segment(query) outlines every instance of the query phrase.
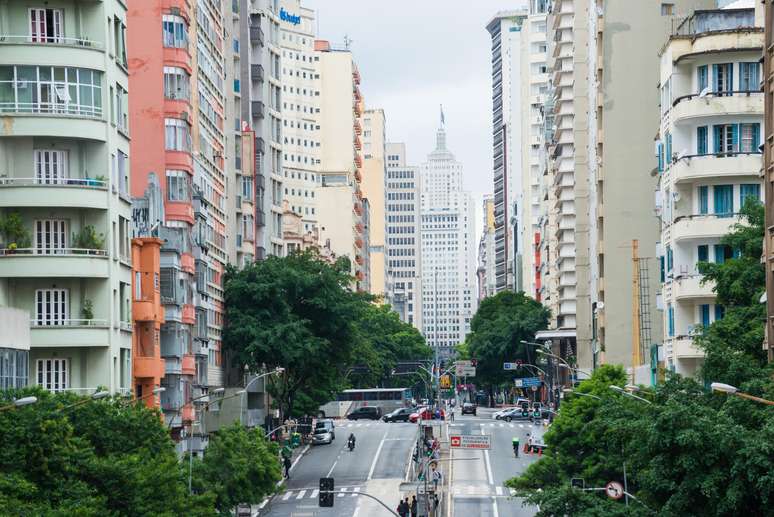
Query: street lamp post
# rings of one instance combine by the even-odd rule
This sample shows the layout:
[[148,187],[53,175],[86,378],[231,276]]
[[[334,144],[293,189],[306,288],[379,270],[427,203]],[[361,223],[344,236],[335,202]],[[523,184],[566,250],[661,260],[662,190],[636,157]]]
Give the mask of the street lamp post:
[[[212,395],[223,393],[226,388],[220,387],[200,396],[190,400],[188,404],[192,404],[204,398],[206,398]],[[173,421],[171,418],[168,424],[168,429],[170,429]]]
[[735,387],[728,384],[723,383],[713,382],[711,386],[712,391],[722,392],[742,398],[768,405],[774,405],[774,401],[759,397],[748,394],[740,391]]
[[602,400],[602,397],[588,393],[580,392],[574,390],[572,389],[566,388],[561,391],[566,394],[571,394],[593,398],[598,400]]
[[278,367],[273,370],[266,372],[255,377],[248,382],[245,387],[241,392],[243,394],[240,400],[240,425],[243,425],[244,403],[245,395],[252,384],[259,379],[263,378],[267,376],[275,374],[279,374],[285,371],[285,369],[281,367]]
[[57,413],[64,412],[79,406],[86,404],[91,401],[95,400],[99,400],[106,397],[110,395],[110,392],[104,390],[96,392],[89,397],[85,399],[70,405],[64,407],[55,412]]
[[156,387],[149,393],[139,398],[134,400],[130,400],[122,402],[124,406],[128,405],[132,403],[136,403],[141,402],[151,397],[159,394],[167,390],[165,387]]
[[627,391],[619,386],[615,385],[610,385],[609,388],[626,396],[643,402],[650,405],[653,403],[646,399],[633,394]]
[[3,411],[36,403],[38,401],[37,397],[31,396],[15,399],[12,403],[5,406],[0,407],[0,411]]

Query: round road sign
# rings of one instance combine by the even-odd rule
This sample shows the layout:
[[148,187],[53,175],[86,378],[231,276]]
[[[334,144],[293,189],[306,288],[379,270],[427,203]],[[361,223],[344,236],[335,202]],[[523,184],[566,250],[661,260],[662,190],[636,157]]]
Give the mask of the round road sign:
[[624,494],[624,487],[619,482],[615,481],[610,481],[612,482],[607,483],[605,487],[605,491],[608,496],[612,499],[618,500],[622,498]]
[[532,387],[531,385],[531,389],[534,393],[535,392],[538,390],[538,387],[533,385]]

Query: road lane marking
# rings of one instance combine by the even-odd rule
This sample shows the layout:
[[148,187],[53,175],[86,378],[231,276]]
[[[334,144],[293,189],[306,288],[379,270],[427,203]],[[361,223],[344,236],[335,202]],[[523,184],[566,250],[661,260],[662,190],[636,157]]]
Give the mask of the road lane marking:
[[386,431],[380,443],[373,460],[368,474],[367,481],[371,481],[375,468],[377,462],[389,431]]
[[297,499],[302,499],[306,493],[306,490],[300,490],[296,498]]
[[330,477],[336,465],[338,460],[335,460],[331,468],[326,476],[326,477]]
[[501,496],[503,492],[503,487],[501,486],[496,486],[495,489],[496,495]]
[[319,490],[318,489],[314,489],[311,493],[310,497],[313,498],[317,498],[319,494]]
[[345,496],[346,494],[346,488],[340,488],[340,492],[337,494],[340,498]]
[[489,452],[488,450],[484,450],[484,455],[487,474],[489,485],[493,484],[493,475],[490,461]]
[[285,501],[289,499],[291,497],[292,493],[292,492],[288,491],[290,492],[286,492],[282,498],[283,501]]
[[360,487],[355,487],[353,490],[352,497],[357,497],[359,490],[360,492]]

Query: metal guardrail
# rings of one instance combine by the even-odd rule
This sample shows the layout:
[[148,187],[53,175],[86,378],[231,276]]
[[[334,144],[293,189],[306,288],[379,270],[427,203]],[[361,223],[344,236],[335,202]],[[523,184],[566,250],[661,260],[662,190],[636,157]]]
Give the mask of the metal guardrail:
[[103,114],[102,107],[83,105],[70,102],[65,103],[47,102],[4,102],[0,104],[0,114],[39,114],[43,115],[76,116],[101,119]]
[[37,318],[38,319],[31,319],[30,323],[32,327],[63,327],[61,326],[70,327],[109,327],[108,320],[102,319],[51,319],[49,320]]
[[4,257],[20,255],[31,256],[43,256],[47,257],[54,256],[80,256],[85,255],[95,257],[102,257],[107,258],[108,254],[107,250],[76,248],[19,248],[15,249],[5,248],[0,250],[0,257]]
[[104,50],[104,45],[100,42],[83,38],[61,37],[38,37],[34,38],[29,35],[12,35],[2,34],[0,37],[0,44],[18,44],[41,45],[50,45],[73,46],[89,48],[99,50]]
[[85,187],[103,189],[107,189],[108,182],[107,181],[90,178],[69,178],[65,177],[51,178],[30,178],[0,177],[0,187],[8,186],[13,187],[17,186],[22,187],[32,186],[37,187],[62,186]]

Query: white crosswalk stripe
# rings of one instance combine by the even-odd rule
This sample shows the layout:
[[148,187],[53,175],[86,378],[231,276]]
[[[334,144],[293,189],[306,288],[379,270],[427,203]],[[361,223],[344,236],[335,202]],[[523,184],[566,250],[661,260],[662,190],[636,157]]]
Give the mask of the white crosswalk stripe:
[[288,491],[290,492],[286,492],[284,496],[283,495],[282,500],[286,500],[285,501],[289,499],[293,493],[293,492]]
[[317,498],[319,493],[319,491],[318,489],[314,489],[311,494],[311,498]]
[[498,485],[495,489],[496,494],[498,495],[502,495],[503,489],[503,487],[499,486]]
[[296,498],[297,499],[302,499],[306,493],[306,490],[300,490]]
[[452,489],[452,496],[463,498],[469,497],[473,498],[488,497],[500,497],[515,496],[515,490],[513,489],[504,487],[500,485],[470,484],[465,485],[457,484]]
[[359,492],[360,488],[361,487],[355,487],[353,490],[352,497],[356,497],[357,496],[357,492]]
[[339,497],[344,497],[346,494],[346,488],[341,488],[339,493],[338,496]]

